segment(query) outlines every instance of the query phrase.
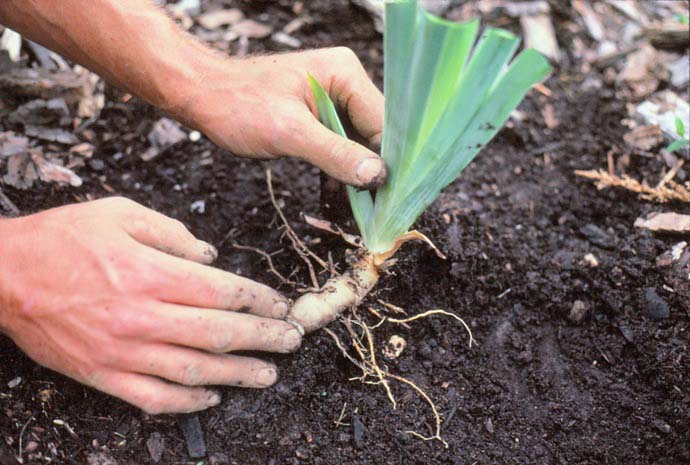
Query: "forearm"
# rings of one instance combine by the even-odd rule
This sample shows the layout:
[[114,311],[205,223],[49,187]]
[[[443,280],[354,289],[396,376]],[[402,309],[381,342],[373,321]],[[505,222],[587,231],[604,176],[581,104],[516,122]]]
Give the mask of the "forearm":
[[204,75],[222,59],[213,51],[178,27],[163,11],[148,0],[5,0],[0,3],[0,22],[33,40],[94,71],[113,84],[169,112],[180,119],[185,119],[186,107]]

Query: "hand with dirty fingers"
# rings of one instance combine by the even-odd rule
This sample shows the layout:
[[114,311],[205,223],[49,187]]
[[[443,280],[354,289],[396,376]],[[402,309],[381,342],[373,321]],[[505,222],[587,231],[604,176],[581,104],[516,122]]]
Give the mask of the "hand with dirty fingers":
[[[50,210],[22,218],[0,220],[0,329],[37,362],[153,413],[197,411],[219,403],[219,397],[203,385],[266,387],[276,382],[276,367],[264,361],[227,352],[249,350],[282,353],[295,351],[302,341],[296,328],[283,320],[289,310],[285,298],[269,287],[208,266],[215,257],[215,249],[194,237],[182,224],[126,199],[112,198]],[[293,53],[233,58],[214,50],[180,28],[156,3],[148,0],[7,0],[0,2],[0,23],[102,76],[106,81],[161,109],[178,120],[205,133],[214,143],[236,155],[262,159],[290,156],[305,160],[339,181],[362,188],[374,188],[386,181],[387,169],[382,159],[370,149],[333,133],[319,123],[317,108],[306,76],[313,74],[367,142],[379,146],[383,123],[383,97],[353,52],[343,47]]]
[[306,160],[337,180],[350,185],[366,188],[374,188],[385,182],[387,171],[383,159],[364,146],[335,134],[320,123],[316,106],[307,78],[309,72],[325,86],[331,97],[348,116],[358,133],[373,146],[380,145],[383,120],[383,96],[369,78],[355,54],[349,49],[341,47],[294,53],[244,58],[226,61],[202,77],[197,92],[190,95],[187,103],[180,107],[179,116],[201,129],[218,145],[238,155],[268,159],[280,156],[292,156]]
[[131,403],[150,413],[189,412],[203,409],[220,403],[219,394],[202,386],[223,385],[263,388],[272,385],[277,379],[276,366],[261,360],[231,353],[245,350],[287,353],[296,350],[302,341],[296,328],[283,320],[288,310],[286,298],[267,286],[208,266],[216,257],[216,249],[192,235],[183,224],[123,198],[110,198],[51,210],[21,218],[0,220],[0,256],[3,260],[0,270],[0,331],[10,336],[28,355],[41,364]]

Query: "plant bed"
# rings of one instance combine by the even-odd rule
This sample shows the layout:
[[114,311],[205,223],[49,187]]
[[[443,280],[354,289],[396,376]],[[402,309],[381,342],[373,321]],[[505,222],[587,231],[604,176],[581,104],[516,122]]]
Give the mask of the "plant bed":
[[[574,170],[606,166],[607,151],[622,144],[626,107],[605,84],[599,90],[584,90],[580,80],[562,76],[601,77],[595,69],[585,76],[566,64],[545,84],[552,92],[550,98],[533,90],[520,107],[526,120],[504,129],[419,220],[416,227],[433,240],[448,258],[443,262],[423,245],[408,245],[398,252],[397,277],[383,280],[364,304],[375,305],[378,298],[406,309],[412,314],[439,307],[463,316],[479,345],[468,349],[466,332],[452,320],[429,318],[415,322],[411,329],[383,325],[377,334],[378,350],[394,333],[408,342],[399,359],[385,362],[390,370],[417,383],[435,401],[443,420],[443,436],[449,447],[411,437],[405,431],[432,432],[434,421],[427,404],[405,385],[391,385],[399,404],[394,411],[383,389],[348,379],[359,374],[323,331],[308,337],[295,355],[274,358],[280,369],[280,382],[266,391],[223,389],[223,404],[199,415],[208,451],[207,464],[309,464],[634,463],[682,464],[690,462],[687,377],[690,300],[665,290],[673,279],[655,260],[681,239],[634,228],[634,219],[655,209],[626,191],[600,191],[574,174]],[[284,250],[272,258],[277,269],[286,276],[299,267],[294,279],[310,283],[304,264],[275,227],[275,212],[266,188],[263,164],[227,156],[207,141],[177,145],[149,163],[133,154],[117,160],[111,156],[125,148],[120,136],[138,132],[161,116],[141,104],[132,101],[121,107],[107,107],[92,127],[97,135],[95,158],[105,161],[104,169],[82,168],[83,186],[74,189],[41,184],[29,191],[2,189],[24,214],[83,199],[108,195],[99,176],[116,192],[183,221],[199,237],[219,246],[218,267],[265,282],[296,298],[298,294],[275,277],[257,254],[232,247],[233,241],[270,252]],[[134,408],[39,367],[19,352],[8,339],[0,337],[0,463],[12,463],[20,441],[37,443],[33,453],[55,458],[53,463],[84,463],[103,446],[118,464],[153,463],[146,444],[158,432],[164,440],[162,463],[191,463],[175,416],[149,417]],[[315,22],[295,34],[307,46],[348,45],[356,51],[379,85],[382,75],[381,39],[365,13],[343,2],[313,1],[304,6]],[[275,194],[295,232],[317,253],[345,266],[344,246],[339,238],[316,230],[300,221],[301,211],[319,216],[318,171],[298,161],[271,161]],[[281,25],[291,18],[290,2],[256,3],[246,13],[264,14]],[[650,319],[648,289],[652,289],[670,308],[669,318]],[[644,159],[633,167],[639,177],[662,171],[654,159]],[[561,125],[548,129],[539,108],[550,103]],[[252,42],[251,52],[273,49],[269,40]],[[204,214],[190,212],[191,203],[204,199]],[[133,140],[137,152],[145,150],[143,137]],[[593,253],[599,264],[593,268],[583,257]],[[690,213],[689,205],[677,204],[674,211]],[[21,383],[11,389],[7,385],[20,376]],[[105,133],[117,136],[105,142]]]

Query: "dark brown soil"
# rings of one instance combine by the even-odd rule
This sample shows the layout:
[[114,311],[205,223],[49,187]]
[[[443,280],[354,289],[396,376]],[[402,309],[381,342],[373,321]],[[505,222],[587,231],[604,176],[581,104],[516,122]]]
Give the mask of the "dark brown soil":
[[[384,325],[376,333],[379,347],[394,333],[404,337],[409,345],[398,360],[388,363],[389,370],[413,380],[434,399],[442,416],[447,449],[438,442],[424,442],[405,433],[411,429],[428,435],[434,421],[427,404],[406,386],[393,385],[399,408],[393,410],[382,388],[349,380],[358,374],[324,333],[312,335],[294,357],[275,357],[282,373],[278,385],[265,391],[225,389],[222,406],[200,414],[210,464],[653,464],[690,464],[689,342],[690,298],[673,291],[689,272],[656,267],[655,259],[680,241],[679,237],[655,235],[632,227],[636,217],[661,208],[637,199],[634,194],[613,190],[599,191],[573,174],[574,169],[605,168],[608,150],[631,155],[630,173],[655,179],[662,169],[661,161],[637,156],[623,145],[625,104],[595,71],[583,76],[575,64],[559,68],[546,84],[554,93],[550,98],[533,90],[521,107],[528,119],[502,132],[420,220],[418,225],[449,257],[443,262],[423,246],[406,246],[392,276],[383,279],[374,296],[415,312],[439,307],[459,313],[471,327],[479,346],[468,349],[467,333],[452,320],[434,317],[416,322],[410,330]],[[277,268],[306,282],[308,273],[277,230],[261,164],[224,154],[207,141],[183,143],[148,164],[137,156],[146,148],[145,133],[159,115],[142,103],[109,105],[93,127],[100,139],[94,157],[106,163],[101,171],[90,165],[80,170],[86,184],[76,190],[43,184],[29,193],[2,188],[24,213],[106,195],[102,180],[121,194],[185,222],[200,237],[221,246],[217,266],[279,287],[258,255],[234,249],[227,238],[270,251],[285,250],[275,257]],[[6,338],[0,339],[0,463],[14,463],[19,439],[38,442],[35,452],[57,463],[85,463],[88,455],[103,449],[120,464],[152,464],[145,442],[156,432],[164,436],[163,464],[198,463],[189,458],[176,416],[150,417],[131,407],[35,365]],[[353,47],[380,84],[382,42],[365,13],[341,1],[305,1],[305,7],[316,22],[296,34],[307,47],[343,45]],[[319,215],[318,171],[298,161],[273,161],[274,186],[296,231],[310,242],[316,252],[344,263],[344,244],[301,223],[299,212]],[[293,17],[289,0],[241,5],[250,14],[281,26]],[[648,318],[650,288],[670,306],[670,317]],[[561,126],[548,130],[539,109],[551,103]],[[583,302],[588,312],[578,325],[568,318],[575,301]],[[252,43],[251,51],[270,51],[276,45],[267,40]],[[205,214],[190,213],[189,205],[196,200],[206,200]],[[119,136],[103,142],[106,133],[139,135],[127,144]],[[592,269],[583,259],[590,252],[600,264]],[[689,205],[673,204],[672,210],[690,214]],[[10,389],[7,382],[21,376],[21,385]],[[337,323],[331,327],[346,340],[344,328]],[[41,402],[40,392],[49,389],[50,402]],[[74,434],[53,422],[57,419],[68,423]],[[208,150],[213,164],[200,163]],[[130,145],[132,154],[115,158]],[[335,424],[343,411],[342,425]]]

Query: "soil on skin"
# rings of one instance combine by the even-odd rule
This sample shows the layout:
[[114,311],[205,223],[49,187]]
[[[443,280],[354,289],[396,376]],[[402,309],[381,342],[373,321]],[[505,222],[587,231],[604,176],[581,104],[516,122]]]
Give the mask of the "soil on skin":
[[[607,152],[615,147],[624,154],[622,119],[627,117],[625,105],[597,72],[584,76],[566,64],[545,84],[554,92],[550,98],[532,90],[521,107],[527,120],[504,129],[422,217],[417,226],[449,256],[444,262],[422,245],[404,246],[392,275],[383,278],[368,304],[380,298],[415,313],[437,307],[456,312],[469,324],[479,345],[470,349],[466,332],[454,321],[438,316],[414,323],[410,330],[385,324],[375,332],[378,352],[393,333],[406,339],[407,347],[398,360],[385,362],[388,369],[417,383],[434,399],[443,418],[443,436],[450,447],[413,438],[405,431],[432,432],[433,418],[427,404],[408,387],[392,385],[399,407],[394,411],[382,388],[349,380],[359,374],[323,332],[308,337],[295,356],[271,357],[281,369],[280,383],[266,390],[223,389],[223,405],[200,414],[210,464],[624,464],[690,464],[688,373],[689,298],[672,291],[687,275],[656,266],[655,259],[682,239],[632,228],[636,217],[662,208],[690,214],[688,205],[655,206],[619,190],[600,191],[574,175],[573,170],[606,167]],[[95,157],[105,162],[103,169],[93,163],[79,171],[86,184],[77,190],[44,184],[28,193],[2,188],[24,213],[106,195],[101,179],[121,194],[185,222],[197,236],[220,246],[216,266],[273,285],[295,298],[299,294],[278,282],[257,254],[232,248],[232,241],[274,252],[277,269],[307,283],[309,278],[302,261],[281,238],[266,188],[263,165],[225,154],[206,140],[178,145],[150,163],[140,161],[149,127],[160,115],[140,102],[107,107],[93,127],[99,137]],[[157,432],[164,438],[162,464],[192,463],[175,416],[154,417],[33,364],[6,337],[0,339],[0,463],[14,463],[20,437],[37,443],[33,453],[54,458],[52,463],[85,463],[89,455],[108,447],[100,456],[121,464],[153,464],[145,443]],[[382,71],[381,39],[367,14],[342,1],[305,1],[306,12],[316,20],[295,34],[307,47],[345,45],[355,50],[379,85]],[[300,211],[319,216],[318,170],[296,160],[271,161],[276,194],[295,230],[319,253],[345,265],[345,245],[339,239],[310,228],[299,220]],[[281,27],[294,16],[289,1],[241,3],[247,14]],[[653,177],[663,169],[659,161],[631,154],[631,174]],[[668,304],[670,316],[660,319],[650,318],[649,288]],[[539,109],[549,103],[561,125],[548,130]],[[578,325],[568,317],[576,300],[586,307],[584,318]],[[277,49],[270,39],[250,42],[252,52]],[[205,214],[190,213],[191,202],[205,200]],[[346,330],[337,322],[330,327],[346,341]],[[600,266],[586,265],[585,254],[594,254]],[[132,142],[124,142],[118,135],[139,134]],[[19,376],[22,383],[10,390],[8,383]],[[74,432],[54,423],[62,419]],[[101,135],[116,134],[106,142]]]

